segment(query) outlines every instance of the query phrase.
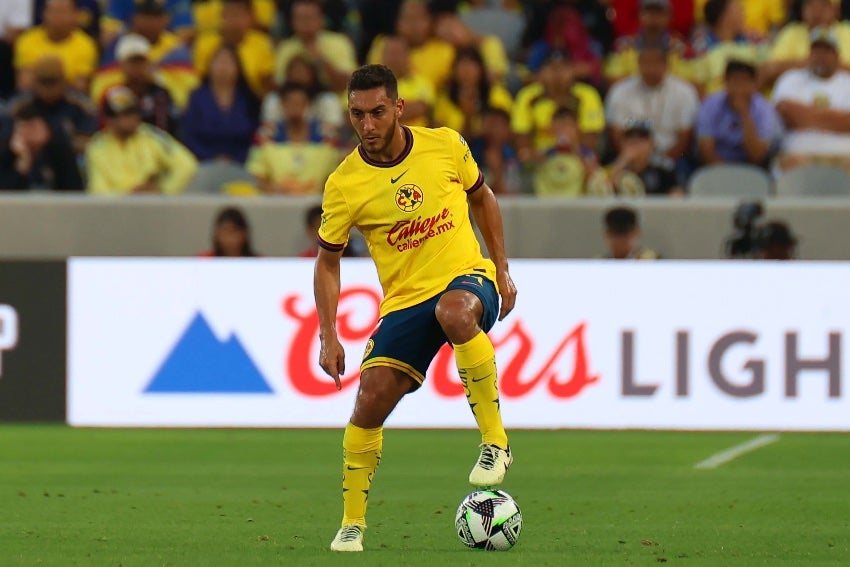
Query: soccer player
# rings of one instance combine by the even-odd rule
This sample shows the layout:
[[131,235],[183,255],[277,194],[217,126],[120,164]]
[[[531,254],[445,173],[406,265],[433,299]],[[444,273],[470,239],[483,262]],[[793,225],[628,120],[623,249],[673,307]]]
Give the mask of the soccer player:
[[[365,235],[384,293],[378,326],[367,343],[354,410],[343,437],[343,522],[330,547],[336,551],[361,551],[368,491],[382,452],[382,425],[403,396],[421,386],[431,360],[447,340],[454,348],[460,378],[482,436],[479,458],[468,478],[475,487],[499,485],[513,460],[499,410],[494,347],[485,333],[513,309],[517,292],[509,273],[504,247],[502,222],[496,198],[482,176],[463,137],[449,128],[404,127],[400,122],[406,103],[398,97],[396,76],[384,65],[365,65],[352,74],[348,87],[349,117],[361,143],[330,176],[325,187],[322,218],[318,236],[320,249],[315,266],[314,290],[320,321],[320,364],[341,388],[340,376],[344,371],[344,352],[336,333],[335,322],[340,290],[340,257],[354,225]],[[491,260],[483,258],[469,218],[470,208],[487,246]]]

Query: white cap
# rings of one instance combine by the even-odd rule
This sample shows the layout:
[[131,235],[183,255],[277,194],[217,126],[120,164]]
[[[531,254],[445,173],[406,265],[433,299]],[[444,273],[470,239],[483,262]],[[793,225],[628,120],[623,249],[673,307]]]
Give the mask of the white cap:
[[151,44],[146,38],[138,34],[130,33],[121,37],[117,43],[115,50],[116,58],[120,63],[132,57],[140,56],[148,57],[151,49]]

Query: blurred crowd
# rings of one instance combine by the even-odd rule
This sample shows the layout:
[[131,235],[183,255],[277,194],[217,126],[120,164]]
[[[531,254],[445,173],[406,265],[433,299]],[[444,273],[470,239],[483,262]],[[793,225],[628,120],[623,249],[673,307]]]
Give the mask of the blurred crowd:
[[394,70],[406,105],[402,122],[412,126],[448,126],[464,134],[491,187],[500,195],[529,193],[541,196],[683,195],[693,172],[709,164],[746,163],[776,174],[811,163],[850,168],[850,0],[323,0],[3,0],[0,4],[0,188],[81,191],[102,195],[195,193],[308,195],[321,193],[325,178],[357,143],[347,119],[345,87],[350,73],[362,63],[382,63]]

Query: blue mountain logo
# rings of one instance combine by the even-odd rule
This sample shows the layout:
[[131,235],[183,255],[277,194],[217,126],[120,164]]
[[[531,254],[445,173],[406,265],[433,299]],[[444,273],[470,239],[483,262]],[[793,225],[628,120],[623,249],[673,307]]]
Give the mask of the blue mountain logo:
[[217,340],[209,324],[202,314],[198,313],[145,389],[144,393],[272,393],[270,386],[246,352],[238,338],[234,334],[225,342]]

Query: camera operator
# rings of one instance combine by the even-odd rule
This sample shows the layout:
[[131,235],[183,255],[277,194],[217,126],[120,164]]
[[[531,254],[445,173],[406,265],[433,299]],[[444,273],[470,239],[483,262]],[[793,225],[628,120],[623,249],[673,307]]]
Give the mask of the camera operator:
[[780,221],[770,221],[760,225],[759,221],[765,212],[761,203],[757,202],[741,203],[733,215],[734,233],[725,240],[725,257],[733,259],[789,260],[796,258],[797,239],[787,224]]

